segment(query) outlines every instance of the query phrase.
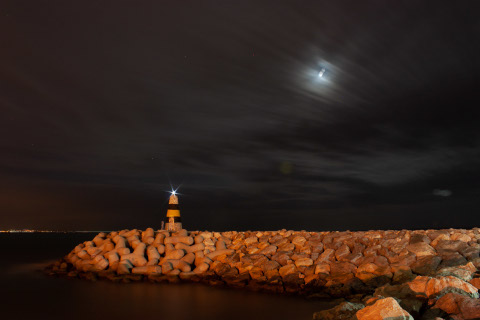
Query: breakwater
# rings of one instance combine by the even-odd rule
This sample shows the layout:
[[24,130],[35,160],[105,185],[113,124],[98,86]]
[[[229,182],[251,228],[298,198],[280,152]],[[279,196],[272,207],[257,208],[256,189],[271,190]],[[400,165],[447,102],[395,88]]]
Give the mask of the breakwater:
[[[145,230],[123,230],[118,232],[100,233],[93,239],[78,245],[65,257],[47,269],[48,273],[91,279],[103,278],[123,282],[146,280],[153,282],[167,282],[190,281],[268,292],[301,294],[319,298],[345,298],[349,300],[330,313],[359,312],[357,318],[373,310],[387,307],[401,310],[416,317],[434,312],[440,315],[453,311],[444,305],[452,301],[477,307],[479,281],[477,270],[480,265],[480,229],[416,230],[398,230],[354,232],[313,232],[288,230],[245,232],[211,232],[182,230],[174,234],[149,228]],[[326,312],[315,315],[319,319],[328,319]]]

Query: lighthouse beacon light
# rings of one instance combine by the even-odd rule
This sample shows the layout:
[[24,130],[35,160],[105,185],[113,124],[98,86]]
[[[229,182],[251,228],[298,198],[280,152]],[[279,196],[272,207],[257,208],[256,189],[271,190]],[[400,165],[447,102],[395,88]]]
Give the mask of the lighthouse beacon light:
[[172,190],[170,195],[167,213],[164,226],[166,231],[176,232],[182,229],[182,226],[180,213],[178,201],[178,197],[176,193],[176,190]]

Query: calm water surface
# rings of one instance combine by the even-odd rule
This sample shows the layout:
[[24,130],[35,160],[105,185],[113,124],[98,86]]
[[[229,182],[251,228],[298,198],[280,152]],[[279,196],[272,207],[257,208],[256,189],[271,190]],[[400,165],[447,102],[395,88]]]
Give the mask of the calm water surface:
[[231,289],[213,288],[199,284],[161,284],[139,283],[121,284],[104,281],[91,282],[82,280],[49,277],[38,271],[48,264],[67,254],[77,243],[93,239],[95,234],[61,233],[39,234],[0,234],[0,319],[160,319],[182,320],[221,319],[300,319],[312,319],[313,312],[332,307],[332,302],[314,301],[297,297],[249,292]]

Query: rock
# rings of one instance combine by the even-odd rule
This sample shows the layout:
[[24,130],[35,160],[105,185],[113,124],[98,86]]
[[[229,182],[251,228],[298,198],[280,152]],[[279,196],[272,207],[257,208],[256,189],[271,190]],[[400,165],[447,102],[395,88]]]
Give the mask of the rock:
[[270,271],[271,270],[278,269],[280,268],[280,264],[278,262],[271,260],[270,260],[261,265],[262,268],[264,272]]
[[412,281],[405,284],[417,297],[430,299],[439,297],[448,293],[460,293],[468,296],[474,298],[478,298],[479,296],[477,288],[466,282],[455,277],[451,276],[433,278],[424,276],[418,276]]
[[435,247],[437,251],[449,251],[458,252],[464,249],[468,246],[468,244],[462,241],[456,240],[440,240]]
[[294,251],[295,247],[296,246],[292,243],[285,243],[283,244],[278,247],[278,251],[290,252]]
[[289,264],[280,268],[279,271],[280,276],[283,278],[290,274],[297,272],[296,268],[294,264]]
[[474,299],[464,295],[456,293],[448,293],[436,301],[435,306],[431,309],[440,309],[450,315],[458,315],[457,319],[463,319],[467,320],[472,319],[480,319],[480,299]]
[[446,252],[441,252],[442,259],[442,263],[440,264],[439,269],[443,269],[443,268],[467,264],[467,260],[460,254],[461,253],[448,251]]
[[351,273],[355,273],[357,268],[355,265],[348,262],[334,262],[330,265],[331,269],[330,272],[332,276],[336,276]]
[[351,320],[355,319],[355,315],[357,311],[365,307],[363,304],[359,303],[344,302],[331,309],[325,310],[318,312],[313,313],[313,320]]
[[277,247],[272,245],[270,245],[266,247],[259,252],[260,254],[267,255],[274,255],[276,253],[277,249]]
[[380,299],[376,301],[373,305],[368,306],[360,310],[355,314],[358,320],[396,320],[400,320],[404,319],[409,320],[414,320],[412,316],[408,312],[401,308],[401,307],[395,299],[390,297],[388,298]]
[[474,274],[477,270],[477,268],[471,263],[473,262],[470,262],[465,265],[451,267],[443,268],[437,271],[437,276],[454,276],[465,281],[469,281],[472,279]]
[[414,263],[411,266],[412,271],[420,275],[433,275],[436,271],[442,260],[442,258],[438,256],[426,256],[419,259]]
[[413,244],[423,242],[427,244],[429,244],[431,243],[431,239],[426,235],[422,234],[413,234],[410,239],[410,242],[408,243]]
[[335,256],[338,262],[339,261],[345,261],[344,259],[351,253],[349,247],[345,244],[341,246],[335,251]]
[[406,267],[402,269],[399,269],[394,273],[392,281],[395,283],[402,283],[407,282],[412,280],[416,277],[412,272],[412,270],[408,267]]
[[426,256],[435,255],[436,255],[436,250],[425,242],[416,242],[418,243],[411,244],[406,247],[408,251],[412,252],[413,253],[419,258]]
[[358,266],[359,265],[362,263],[363,259],[364,258],[362,254],[357,252],[358,253],[352,253],[344,257],[344,262],[345,261],[349,262]]
[[451,240],[450,237],[451,236],[447,233],[448,234],[440,234],[435,238],[434,239],[430,244],[432,246],[436,248],[437,244],[442,240]]
[[459,241],[468,242],[472,240],[473,239],[469,236],[463,233],[454,233],[450,236],[451,240],[455,240]]
[[330,272],[330,264],[326,263],[319,263],[321,264],[317,264],[315,268],[315,274],[323,273],[324,274],[329,274]]
[[292,239],[292,244],[297,245],[295,246],[303,247],[303,246],[305,243],[306,242],[306,238],[302,236],[297,236]]
[[255,236],[251,236],[253,237],[250,237],[246,239],[245,239],[244,243],[247,247],[248,246],[252,245],[258,242],[258,238]]
[[478,289],[480,289],[480,278],[475,278],[471,280],[470,279],[469,283]]
[[334,257],[335,251],[335,250],[328,248],[327,248],[319,257],[316,261],[317,264],[321,262],[326,262],[334,260],[335,256]]
[[271,257],[271,259],[277,262],[281,265],[283,266],[288,264],[288,261],[291,261],[290,257],[284,252],[277,252],[276,254]]
[[309,258],[302,258],[295,261],[295,265],[298,267],[307,267],[313,265],[313,260]]

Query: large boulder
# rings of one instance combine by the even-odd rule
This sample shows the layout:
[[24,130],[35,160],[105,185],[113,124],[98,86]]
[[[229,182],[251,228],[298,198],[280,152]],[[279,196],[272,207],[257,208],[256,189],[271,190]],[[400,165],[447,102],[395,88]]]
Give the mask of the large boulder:
[[433,247],[428,244],[424,242],[416,242],[418,243],[411,244],[406,247],[408,251],[412,252],[413,253],[419,258],[426,256],[436,255],[436,251]]
[[423,276],[418,276],[413,281],[403,284],[406,286],[418,297],[429,298],[427,299],[437,298],[448,293],[459,293],[474,298],[478,298],[479,296],[477,288],[466,282],[453,276],[439,277],[434,278]]
[[443,268],[437,271],[437,276],[454,276],[465,281],[470,281],[477,270],[477,268],[471,263],[473,262],[470,262],[465,265]]
[[435,306],[431,309],[440,309],[450,315],[456,315],[455,319],[463,319],[467,320],[472,319],[480,319],[480,299],[474,299],[464,295],[456,293],[448,293],[436,301]]
[[331,309],[313,313],[313,320],[352,320],[356,319],[355,315],[357,311],[361,310],[364,306],[363,304],[359,303],[344,302]]
[[413,272],[420,275],[431,275],[435,274],[436,271],[442,260],[442,258],[438,256],[426,256],[419,259],[410,266]]
[[368,306],[360,310],[356,314],[357,320],[414,320],[412,316],[405,310],[401,307],[395,299],[390,297],[388,298],[380,299],[376,301],[373,305]]

